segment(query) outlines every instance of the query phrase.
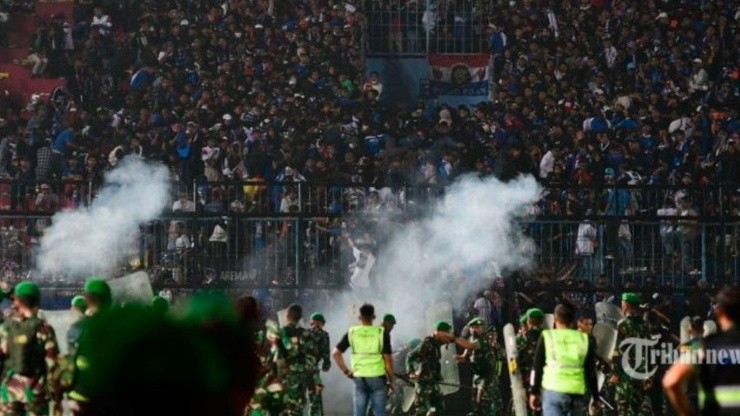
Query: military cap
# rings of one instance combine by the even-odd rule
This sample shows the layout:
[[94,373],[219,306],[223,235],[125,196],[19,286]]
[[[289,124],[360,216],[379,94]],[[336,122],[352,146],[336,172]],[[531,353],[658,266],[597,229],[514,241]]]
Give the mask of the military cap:
[[111,300],[111,291],[109,285],[103,279],[97,278],[92,278],[86,282],[84,288],[84,292],[87,294],[96,296],[104,300],[109,301]]
[[395,316],[391,314],[385,314],[383,317],[383,321],[381,322],[386,322],[394,325],[397,323],[396,320]]
[[468,326],[480,326],[484,324],[482,319],[478,317],[472,319],[468,322]]
[[621,299],[622,301],[636,306],[640,304],[640,299],[638,295],[634,293],[628,292],[622,294],[622,298]]
[[452,330],[452,328],[450,324],[446,322],[442,321],[438,321],[435,326],[436,331],[448,332]]
[[318,313],[314,313],[310,316],[310,320],[313,321],[317,321],[322,323],[326,323],[326,321],[323,315],[322,314],[317,312]]
[[413,350],[414,349],[415,349],[420,345],[422,341],[420,339],[416,338],[415,338],[410,341],[409,342],[408,347]]
[[537,308],[531,308],[527,310],[526,315],[528,319],[543,319],[544,317],[544,313],[541,309]]
[[26,297],[30,298],[39,299],[40,297],[40,290],[38,286],[34,283],[29,281],[25,281],[16,285],[14,291],[14,295],[20,297]]
[[71,302],[71,306],[79,309],[83,311],[87,308],[87,306],[84,297],[80,295],[77,295],[72,298]]

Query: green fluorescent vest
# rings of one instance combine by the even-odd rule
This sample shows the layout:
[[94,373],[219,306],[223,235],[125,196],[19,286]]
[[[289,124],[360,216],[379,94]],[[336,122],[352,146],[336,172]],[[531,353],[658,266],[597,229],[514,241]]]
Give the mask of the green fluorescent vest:
[[385,375],[385,367],[382,353],[384,328],[377,326],[367,326],[364,325],[351,327],[348,332],[348,339],[351,347],[352,365],[353,372],[355,377],[380,377]]
[[585,394],[586,389],[584,363],[588,350],[588,336],[580,331],[569,329],[559,329],[555,330],[543,330],[542,334],[545,346],[546,363],[543,371],[542,388],[552,391],[569,394]]

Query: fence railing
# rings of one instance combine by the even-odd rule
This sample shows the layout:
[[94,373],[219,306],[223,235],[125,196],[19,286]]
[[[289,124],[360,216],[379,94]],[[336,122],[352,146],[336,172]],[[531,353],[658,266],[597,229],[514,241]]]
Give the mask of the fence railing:
[[[195,182],[187,184],[174,184],[171,188],[171,212],[205,215],[292,216],[329,216],[381,212],[414,212],[433,205],[445,192],[445,185],[397,185],[385,186],[351,183],[337,183],[327,184],[296,181],[271,182],[259,181],[225,181],[221,182]],[[655,185],[625,185],[603,184],[584,186],[551,183],[542,185],[541,199],[532,207],[530,214],[539,218],[578,219],[587,216],[591,217],[657,219],[673,216],[694,216],[707,220],[731,220],[740,216],[740,195],[735,184],[694,187]],[[90,206],[101,185],[100,181],[22,181],[0,178],[0,214],[51,214],[62,210]]]
[[413,1],[391,0],[366,0],[365,5],[367,24],[365,36],[367,55],[415,56],[430,53],[459,54],[485,53],[487,49],[487,27],[490,14],[490,2],[461,2],[442,0],[423,0]]
[[[350,265],[357,261],[345,236],[352,235],[359,240],[364,230],[375,229],[376,255],[381,262],[385,244],[405,218],[385,215],[353,215],[329,217],[304,215],[251,217],[242,215],[185,215],[171,214],[144,225],[139,241],[130,247],[121,270],[148,269],[154,282],[177,286],[194,286],[212,284],[252,287],[317,288],[337,288],[347,286],[351,273]],[[690,281],[702,279],[712,282],[737,282],[740,278],[740,222],[736,220],[720,221],[704,221],[698,218],[668,217],[659,221],[636,219],[529,219],[520,224],[536,245],[534,274],[561,279],[603,280],[615,286],[651,280],[681,288]],[[0,263],[4,279],[20,278],[34,267],[34,252],[51,220],[48,216],[0,215]],[[64,283],[64,276],[47,276],[53,283]]]

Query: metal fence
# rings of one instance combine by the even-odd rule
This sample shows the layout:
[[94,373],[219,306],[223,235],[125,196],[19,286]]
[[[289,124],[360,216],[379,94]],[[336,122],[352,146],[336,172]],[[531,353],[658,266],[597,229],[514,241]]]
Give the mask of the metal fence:
[[[358,234],[372,220],[379,251],[405,217],[372,216],[322,217],[315,216],[249,217],[234,215],[215,216],[195,214],[191,216],[169,216],[151,222],[144,227],[138,245],[129,247],[128,262],[121,267],[130,270],[145,269],[150,271],[155,282],[178,286],[218,284],[258,287],[344,287],[350,278],[349,266],[356,260],[345,238],[346,233]],[[703,279],[713,282],[738,281],[740,264],[738,241],[740,237],[740,222],[702,222],[697,219],[671,217],[661,221],[625,220],[531,220],[520,224],[536,245],[536,273],[552,277],[596,281],[599,277],[614,285],[653,280],[676,287],[684,286],[688,280]],[[33,268],[33,254],[45,229],[50,223],[49,216],[0,216],[0,262],[5,279],[21,276]]]
[[366,50],[368,55],[414,56],[430,53],[460,54],[483,53],[487,52],[487,43],[488,19],[491,13],[492,3],[478,0],[472,1],[440,0],[366,0],[365,5],[367,20],[366,35]]
[[[379,186],[351,183],[320,184],[303,182],[226,181],[222,182],[195,182],[188,184],[174,184],[171,188],[172,212],[208,214],[248,214],[252,216],[331,216],[385,211],[390,212],[412,212],[434,205],[445,192],[445,185],[428,186],[408,185]],[[598,184],[589,187],[549,183],[543,185],[540,200],[534,205],[531,213],[541,218],[551,216],[563,219],[576,219],[588,216],[610,218],[622,217],[659,220],[663,216],[696,216],[706,220],[732,219],[740,215],[740,194],[734,185],[720,185],[699,187]],[[19,214],[51,213],[90,205],[102,183],[87,181],[28,182],[0,179],[0,213]]]
[[[398,226],[423,214],[445,194],[442,186],[415,186],[375,187],[356,184],[311,184],[303,182],[212,182],[173,187],[171,211],[145,226],[138,247],[131,247],[130,261],[124,267],[149,269],[155,281],[188,286],[215,282],[256,287],[341,287],[348,281],[350,264],[355,260],[344,235],[358,235],[371,228],[379,250]],[[551,184],[543,188],[541,198],[530,209],[531,216],[521,226],[537,245],[537,271],[552,276],[592,280],[603,275],[612,285],[652,278],[678,286],[695,277],[715,281],[738,281],[739,193],[731,187],[623,186],[579,187]],[[29,183],[0,180],[0,264],[5,277],[18,276],[33,268],[33,252],[55,212],[90,205],[99,185],[89,182]]]

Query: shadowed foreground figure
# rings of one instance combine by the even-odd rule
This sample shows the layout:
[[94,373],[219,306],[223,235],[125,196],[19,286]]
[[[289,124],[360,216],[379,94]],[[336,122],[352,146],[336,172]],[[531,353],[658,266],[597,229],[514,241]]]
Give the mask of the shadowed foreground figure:
[[225,296],[218,294],[200,294],[193,298],[184,319],[177,320],[142,306],[129,306],[113,309],[91,324],[80,341],[79,352],[86,360],[86,366],[78,372],[78,381],[89,393],[89,405],[84,414],[112,416],[121,415],[241,415],[255,387],[256,365],[253,342],[246,325],[238,320],[233,306]]

